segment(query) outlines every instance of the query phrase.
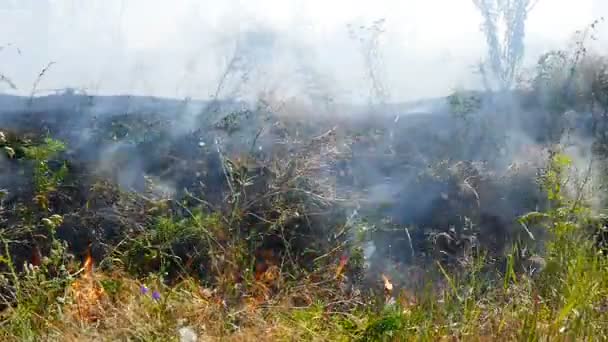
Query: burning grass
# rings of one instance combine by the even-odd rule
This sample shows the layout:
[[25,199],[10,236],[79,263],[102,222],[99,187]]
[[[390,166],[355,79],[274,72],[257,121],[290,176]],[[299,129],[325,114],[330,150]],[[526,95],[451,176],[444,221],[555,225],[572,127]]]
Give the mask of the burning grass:
[[[249,286],[250,294],[238,303],[229,303],[218,289],[205,287],[196,279],[189,278],[170,285],[155,276],[137,279],[123,272],[106,273],[94,270],[85,272],[70,285],[64,295],[55,297],[50,306],[38,306],[30,301],[48,290],[49,283],[22,282],[23,290],[30,293],[19,305],[4,311],[4,320],[0,332],[3,340],[43,339],[48,340],[177,340],[184,331],[195,334],[199,340],[267,341],[286,340],[419,340],[444,340],[497,339],[514,340],[542,338],[564,340],[581,338],[602,339],[607,337],[605,321],[608,273],[606,261],[595,257],[582,248],[569,253],[571,258],[563,268],[547,273],[535,279],[522,274],[505,280],[504,284],[484,280],[479,270],[472,269],[466,274],[444,274],[442,289],[414,294],[391,283],[386,275],[377,275],[386,299],[381,302],[369,301],[373,297],[347,295],[341,288],[343,281],[336,280],[330,272],[320,272],[296,284],[287,281],[279,286],[280,292],[267,296],[255,286]],[[54,310],[53,306],[59,306],[58,297],[68,307],[78,306],[77,314],[69,310]],[[254,281],[263,288],[269,278]],[[323,274],[331,276],[323,280]]]
[[[448,250],[462,242],[455,232],[446,233],[440,256],[452,253],[448,259],[438,258],[420,268],[406,263],[393,263],[391,269],[364,268],[358,238],[340,239],[342,235],[352,236],[353,216],[335,221],[321,221],[309,213],[333,208],[327,197],[305,182],[296,181],[303,173],[287,168],[274,174],[270,183],[260,188],[272,195],[259,199],[246,192],[247,170],[228,163],[226,171],[229,205],[223,211],[195,210],[190,203],[146,198],[140,194],[114,192],[111,187],[96,183],[84,208],[105,208],[111,203],[117,216],[125,218],[123,210],[149,218],[138,222],[142,228],[126,231],[109,252],[99,253],[96,260],[90,239],[81,265],[55,233],[66,225],[66,215],[48,214],[55,209],[52,199],[46,207],[36,207],[19,221],[23,228],[39,219],[50,241],[33,239],[32,259],[12,257],[17,245],[4,234],[3,272],[2,283],[4,304],[0,328],[1,340],[186,340],[195,336],[200,340],[270,341],[283,340],[391,340],[548,339],[607,338],[608,263],[586,231],[591,217],[578,198],[571,200],[557,187],[570,161],[557,154],[543,180],[550,191],[550,210],[520,218],[523,225],[544,229],[551,235],[540,272],[532,272],[522,244],[515,244],[500,264],[495,255],[472,244],[458,253]],[[325,227],[336,221],[330,242],[298,240],[308,232],[297,227],[306,224],[302,212]],[[66,184],[56,180],[42,195],[52,198]],[[412,236],[408,229],[404,247],[417,259]],[[472,198],[474,204],[485,195],[481,190]],[[308,256],[304,246],[319,248]],[[201,199],[192,194],[188,198],[200,205]],[[16,267],[15,260],[23,260],[23,268]],[[31,196],[41,196],[34,188]],[[29,235],[22,230],[21,239]]]
[[[451,117],[442,117],[437,134],[403,120],[344,122],[324,118],[322,124],[305,122],[302,118],[240,111],[188,132],[177,131],[180,126],[158,114],[115,115],[90,124],[91,139],[84,142],[74,127],[39,127],[39,131],[25,132],[17,122],[0,137],[2,176],[0,207],[2,254],[0,261],[0,340],[181,340],[284,340],[343,341],[468,340],[608,339],[608,261],[602,253],[603,221],[592,216],[584,197],[565,193],[569,188],[571,160],[551,147],[546,168],[500,163],[497,138],[479,122],[472,128]],[[437,118],[418,118],[424,127]],[[523,157],[515,152],[514,163]]]

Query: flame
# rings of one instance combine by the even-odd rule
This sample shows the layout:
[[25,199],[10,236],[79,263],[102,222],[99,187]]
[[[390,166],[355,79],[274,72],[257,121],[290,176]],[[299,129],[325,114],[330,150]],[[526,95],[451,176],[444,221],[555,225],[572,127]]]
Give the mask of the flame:
[[83,266],[84,272],[81,278],[72,283],[71,288],[74,298],[74,302],[72,310],[72,314],[79,320],[87,322],[93,322],[98,320],[101,315],[101,304],[103,299],[105,298],[103,289],[95,279],[95,275],[93,271],[93,259],[91,255],[91,249],[89,245]]
[[391,293],[393,289],[393,285],[389,279],[385,274],[382,274],[381,276],[383,280],[384,284],[384,289],[387,294],[389,294]]
[[93,260],[90,251],[90,247],[87,252],[87,255],[84,262],[83,267],[85,271],[84,275],[87,277],[92,277],[93,273]]
[[340,258],[340,260],[336,270],[336,278],[340,278],[341,277],[343,272],[344,272],[344,268],[345,268],[348,262],[348,256],[344,255]]

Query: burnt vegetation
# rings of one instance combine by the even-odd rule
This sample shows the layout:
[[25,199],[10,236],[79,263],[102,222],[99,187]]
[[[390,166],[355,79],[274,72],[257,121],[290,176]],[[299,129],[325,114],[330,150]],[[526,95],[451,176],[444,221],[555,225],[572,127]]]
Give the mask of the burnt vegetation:
[[[181,326],[212,339],[245,339],[253,335],[268,339],[343,340],[392,340],[489,337],[510,339],[575,338],[607,339],[606,322],[608,275],[604,187],[608,139],[608,65],[605,57],[589,53],[581,46],[542,55],[527,81],[513,88],[514,70],[503,71],[499,91],[458,92],[447,98],[431,100],[432,113],[380,114],[389,106],[384,99],[367,114],[293,115],[292,108],[263,97],[253,104],[215,99],[209,103],[132,97],[106,97],[69,93],[37,97],[0,96],[0,206],[2,338],[20,340],[80,338],[138,340],[173,339]],[[374,75],[373,89],[382,88]],[[156,288],[151,298],[147,288]]]

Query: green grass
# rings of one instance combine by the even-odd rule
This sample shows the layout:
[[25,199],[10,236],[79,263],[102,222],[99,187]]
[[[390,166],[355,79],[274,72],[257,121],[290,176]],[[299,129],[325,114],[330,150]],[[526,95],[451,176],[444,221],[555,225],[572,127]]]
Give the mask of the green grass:
[[[578,228],[578,221],[563,222],[563,217],[551,215],[547,225],[563,234],[548,245],[547,267],[540,275],[532,277],[516,271],[510,262],[492,278],[485,277],[481,269],[483,258],[471,264],[466,271],[455,273],[438,267],[437,287],[418,295],[416,303],[405,305],[395,288],[396,303],[379,306],[354,304],[347,309],[337,309],[333,300],[316,297],[318,286],[313,283],[285,284],[283,290],[268,300],[245,300],[231,306],[224,306],[221,293],[203,287],[199,281],[189,278],[171,286],[163,285],[159,277],[135,278],[124,272],[105,273],[94,272],[95,279],[104,289],[104,300],[99,302],[100,319],[89,322],[72,313],[76,298],[69,285],[80,276],[46,279],[44,269],[38,269],[19,279],[20,295],[16,306],[5,310],[0,332],[1,340],[146,340],[176,340],[180,326],[189,326],[201,337],[217,340],[231,340],[390,341],[406,341],[413,340],[432,341],[456,338],[462,340],[602,340],[608,338],[608,262]],[[161,299],[157,301],[139,292],[141,283],[161,293]],[[292,298],[308,291],[313,301],[295,306]],[[355,300],[344,296],[343,301]]]
[[[178,341],[180,328],[191,328],[201,340],[268,341],[349,341],[526,340],[608,340],[608,259],[599,253],[587,229],[593,222],[592,214],[579,197],[565,195],[563,183],[571,160],[556,153],[541,179],[551,205],[545,212],[527,215],[521,218],[523,223],[542,225],[549,237],[543,247],[546,265],[540,273],[531,275],[524,272],[518,260],[519,245],[506,256],[504,266],[489,266],[483,254],[471,259],[465,266],[456,270],[437,263],[429,265],[430,280],[425,288],[414,293],[407,289],[396,288],[389,293],[390,301],[386,301],[382,293],[351,293],[342,289],[343,280],[335,275],[338,262],[321,264],[314,271],[302,271],[295,276],[282,274],[258,278],[251,276],[253,257],[246,245],[221,244],[219,240],[231,240],[228,224],[218,215],[193,212],[185,218],[166,216],[151,217],[153,224],[145,233],[127,240],[118,255],[102,261],[105,267],[89,271],[67,256],[64,245],[53,239],[51,256],[37,266],[26,266],[24,272],[18,273],[10,255],[11,240],[3,235],[4,249],[0,260],[6,271],[0,278],[7,307],[2,310],[0,321],[0,341],[75,340],[107,341],[124,340],[147,341]],[[187,254],[178,259],[179,249],[195,250],[194,264],[205,263],[214,268],[216,278],[201,282],[202,278],[183,268]],[[165,282],[168,270],[177,268],[182,274],[179,281]],[[45,222],[52,227],[60,223],[61,217],[51,215]],[[46,158],[40,151],[31,157]],[[156,268],[146,269],[148,264],[157,264]],[[52,174],[46,173],[40,177],[53,178]],[[234,272],[242,272],[238,282]]]

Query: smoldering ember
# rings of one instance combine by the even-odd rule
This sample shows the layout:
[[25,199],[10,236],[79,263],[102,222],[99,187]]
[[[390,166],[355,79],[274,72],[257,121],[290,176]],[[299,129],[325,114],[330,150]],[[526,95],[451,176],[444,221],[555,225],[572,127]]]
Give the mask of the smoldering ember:
[[[238,31],[234,50],[218,69],[210,96],[175,97],[145,94],[110,95],[84,87],[47,89],[68,52],[31,70],[22,70],[28,63],[0,64],[0,337],[6,341],[136,340],[140,341],[252,340],[371,341],[450,340],[608,340],[608,229],[606,189],[608,148],[608,57],[596,48],[606,24],[594,18],[560,46],[529,58],[524,48],[527,19],[545,7],[529,0],[503,1],[475,0],[458,5],[469,8],[481,22],[482,61],[475,68],[476,86],[418,100],[396,100],[389,80],[400,77],[382,55],[392,37],[389,18],[346,27],[344,40],[353,44],[350,54],[360,58],[363,78],[355,100],[327,87],[321,66],[287,71],[299,75],[296,83],[268,87],[270,68],[295,47],[280,29],[242,27]],[[23,4],[45,18],[60,18],[61,4]],[[0,48],[0,54],[37,54],[14,42]],[[36,76],[29,85],[12,78],[27,71]],[[154,71],[146,82],[165,82]],[[47,21],[48,33],[63,26]]]

